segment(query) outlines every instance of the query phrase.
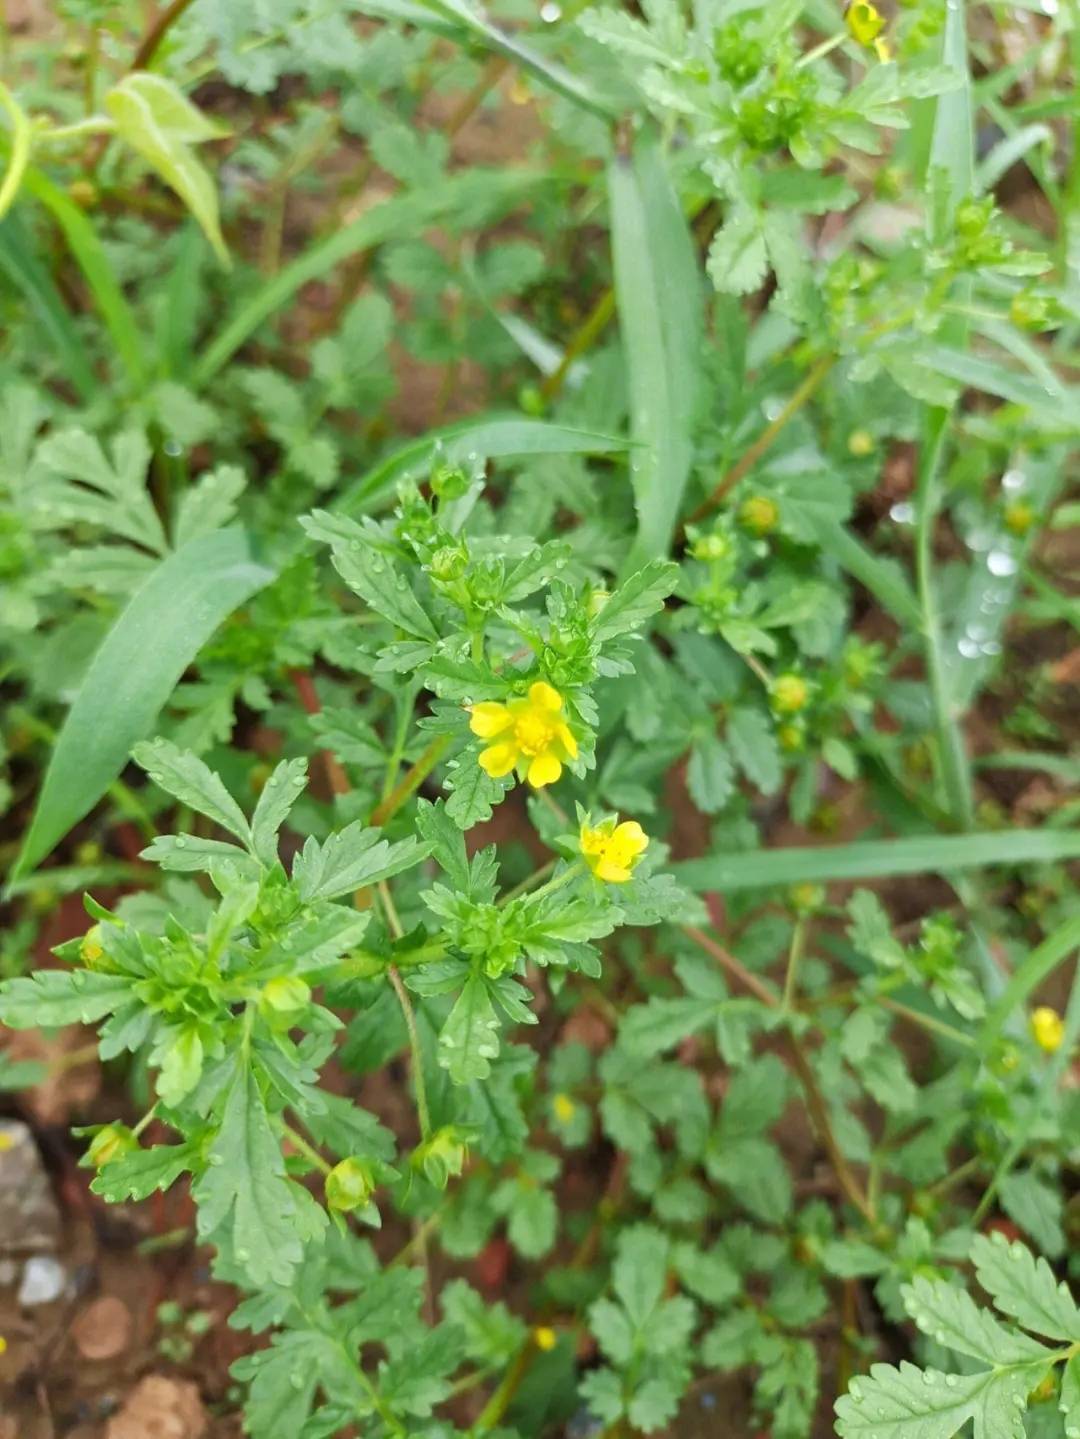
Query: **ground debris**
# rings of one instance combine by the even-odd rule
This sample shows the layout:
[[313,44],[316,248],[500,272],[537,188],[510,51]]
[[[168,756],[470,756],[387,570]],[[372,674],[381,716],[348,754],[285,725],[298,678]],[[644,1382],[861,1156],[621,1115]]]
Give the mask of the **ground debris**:
[[207,1432],[208,1420],[194,1383],[152,1374],[144,1378],[130,1394],[119,1413],[108,1421],[104,1439],[201,1439]]

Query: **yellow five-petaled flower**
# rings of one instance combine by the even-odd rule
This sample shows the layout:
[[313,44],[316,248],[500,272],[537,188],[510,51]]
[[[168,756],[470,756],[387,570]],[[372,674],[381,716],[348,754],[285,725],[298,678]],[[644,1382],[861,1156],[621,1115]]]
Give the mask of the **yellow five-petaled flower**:
[[538,788],[557,782],[564,764],[578,756],[578,745],[565,720],[562,696],[549,683],[538,681],[530,685],[527,696],[507,703],[483,702],[470,706],[470,730],[481,739],[493,741],[479,755],[479,764],[493,778],[503,777],[515,768],[533,787]]
[[888,43],[880,34],[886,24],[884,18],[872,3],[867,0],[851,0],[846,12],[846,21],[850,33],[858,43],[869,48],[873,48],[882,62],[886,62],[892,57]]
[[632,872],[649,843],[648,837],[636,821],[618,822],[615,816],[592,828],[587,822],[582,824],[579,837],[582,856],[595,877],[607,883],[625,883],[631,878]]

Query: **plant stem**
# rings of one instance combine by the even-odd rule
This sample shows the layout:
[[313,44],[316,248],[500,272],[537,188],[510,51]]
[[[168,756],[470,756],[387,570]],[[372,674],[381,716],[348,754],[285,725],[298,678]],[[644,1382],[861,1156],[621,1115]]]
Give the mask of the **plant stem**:
[[304,1137],[287,1124],[283,1124],[283,1131],[286,1137],[293,1147],[313,1164],[319,1171],[325,1175],[329,1174],[332,1167]]
[[438,735],[433,738],[420,756],[386,798],[379,803],[371,814],[370,823],[375,826],[385,825],[388,821],[419,787],[439,762],[449,745],[449,735]]
[[781,411],[728,471],[705,500],[689,515],[688,524],[700,520],[721,502],[731,489],[746,476],[768,450],[788,423],[811,398],[836,363],[836,357],[829,355],[818,359]]
[[781,1005],[785,1013],[790,1012],[793,1006],[797,988],[798,969],[805,950],[807,923],[805,916],[801,916],[796,920],[790,948]]
[[431,1122],[423,1068],[423,1055],[414,1011],[406,988],[396,967],[392,966],[387,971],[402,1009],[408,1033],[411,1055],[411,1067],[422,1140],[426,1141],[431,1133]]
[[613,318],[616,306],[614,288],[608,288],[601,295],[567,345],[558,367],[541,382],[540,391],[545,400],[552,401],[560,394],[568,374],[576,359],[593,345]]
[[504,905],[528,890],[539,880],[551,873],[558,861],[558,857],[554,857],[538,869],[503,894],[498,901],[499,905]]
[[131,66],[132,72],[149,68],[159,48],[172,25],[180,18],[189,7],[193,0],[172,0],[171,4],[159,14],[142,40],[133,59]]
[[[296,690],[302,706],[308,714],[314,716],[320,714],[322,708],[311,675],[305,671],[298,669],[291,669],[288,674]],[[327,781],[333,794],[340,797],[350,792],[351,785],[345,770],[335,755],[328,749],[323,749],[320,753]]]
[[486,1433],[498,1425],[521,1383],[535,1349],[531,1335],[520,1348],[511,1366],[478,1418],[473,1428],[476,1434]]
[[[828,1113],[827,1107],[808,1059],[795,1035],[789,1032],[787,1038],[792,1066],[803,1088],[808,1109],[819,1137],[828,1155],[840,1186],[848,1200],[871,1223],[876,1222],[875,1210],[851,1170],[837,1142]],[[716,960],[746,988],[770,1008],[778,1008],[781,1004],[774,992],[743,966],[719,944],[696,927],[683,925],[682,930]]]

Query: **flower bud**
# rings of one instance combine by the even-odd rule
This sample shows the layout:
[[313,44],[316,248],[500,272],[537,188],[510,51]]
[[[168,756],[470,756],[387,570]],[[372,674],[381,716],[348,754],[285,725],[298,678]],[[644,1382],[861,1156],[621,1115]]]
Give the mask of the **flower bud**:
[[873,452],[875,445],[873,435],[865,429],[857,429],[848,436],[847,446],[849,453],[856,458],[863,458],[868,456]]
[[349,1157],[337,1164],[327,1175],[325,1181],[325,1193],[328,1206],[331,1210],[343,1213],[352,1211],[367,1205],[376,1187],[375,1177],[369,1163],[357,1157]]
[[780,511],[776,501],[766,495],[754,495],[747,498],[742,504],[739,511],[739,521],[745,529],[760,537],[772,532],[779,522]]
[[95,924],[86,932],[80,945],[79,956],[83,964],[88,968],[92,969],[98,967],[104,956],[104,949],[101,942],[102,936],[102,929],[100,924]]
[[787,672],[778,676],[773,682],[770,695],[772,707],[776,713],[788,715],[797,713],[805,708],[809,701],[810,691],[808,681],[793,672]]
[[111,1124],[105,1126],[94,1135],[86,1151],[86,1159],[92,1167],[99,1169],[137,1147],[138,1142],[132,1130],[127,1126],[120,1124]]
[[1006,529],[1014,536],[1022,537],[1028,533],[1034,524],[1036,519],[1035,511],[1031,504],[1025,501],[1019,500],[1010,503],[1005,507],[1003,518]]

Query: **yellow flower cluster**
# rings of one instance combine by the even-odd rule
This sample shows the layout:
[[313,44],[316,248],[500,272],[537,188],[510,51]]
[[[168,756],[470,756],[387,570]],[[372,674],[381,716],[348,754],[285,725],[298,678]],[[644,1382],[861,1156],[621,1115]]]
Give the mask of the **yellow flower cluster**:
[[602,821],[596,828],[582,823],[579,837],[582,856],[595,877],[607,883],[625,883],[631,878],[633,870],[649,843],[647,836],[637,821],[626,821],[619,823],[615,817]]
[[479,755],[479,764],[492,778],[500,778],[515,769],[536,789],[558,782],[564,764],[578,756],[578,745],[565,720],[562,696],[549,683],[538,681],[530,685],[527,696],[507,703],[483,702],[470,706],[470,730],[481,739],[492,741]]

